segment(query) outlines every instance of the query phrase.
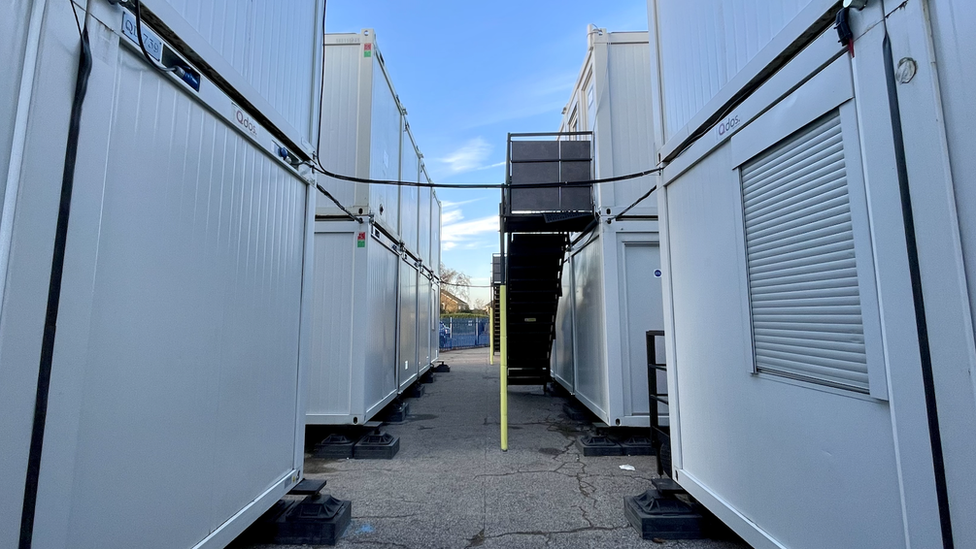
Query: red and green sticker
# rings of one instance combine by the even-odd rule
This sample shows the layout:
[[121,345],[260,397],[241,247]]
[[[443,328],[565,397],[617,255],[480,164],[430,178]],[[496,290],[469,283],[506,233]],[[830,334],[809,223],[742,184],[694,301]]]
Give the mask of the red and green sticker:
[[368,43],[364,44],[364,57],[371,57],[372,49],[372,43]]
[[364,232],[359,232],[357,236],[357,247],[360,248],[364,248],[366,244],[366,233]]

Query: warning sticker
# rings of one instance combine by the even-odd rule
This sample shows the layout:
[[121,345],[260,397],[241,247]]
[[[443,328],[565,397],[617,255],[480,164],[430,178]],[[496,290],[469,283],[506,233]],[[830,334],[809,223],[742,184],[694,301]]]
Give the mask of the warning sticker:
[[371,57],[372,49],[372,43],[368,43],[364,44],[364,54],[363,54],[365,58]]
[[366,244],[366,233],[364,232],[359,232],[357,236],[357,247],[360,248],[364,248]]

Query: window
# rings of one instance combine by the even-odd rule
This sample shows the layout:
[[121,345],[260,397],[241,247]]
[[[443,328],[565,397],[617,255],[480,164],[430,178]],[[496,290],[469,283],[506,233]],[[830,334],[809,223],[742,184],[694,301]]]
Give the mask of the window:
[[747,268],[756,371],[869,394],[868,361],[855,240],[855,228],[848,185],[848,173],[839,110],[834,110],[741,165],[740,169]]

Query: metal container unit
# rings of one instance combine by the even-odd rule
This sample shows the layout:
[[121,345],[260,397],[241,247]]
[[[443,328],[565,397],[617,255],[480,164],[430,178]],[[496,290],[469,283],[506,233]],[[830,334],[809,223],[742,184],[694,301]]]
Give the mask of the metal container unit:
[[302,140],[294,145],[310,151],[316,138],[318,105],[309,100],[304,90],[318,90],[320,84],[321,48],[309,46],[321,43],[322,19],[314,14],[322,12],[324,4],[321,0],[301,0],[285,9],[275,0],[252,0],[245,2],[234,0],[142,0],[143,6],[154,16],[171,23],[171,30],[186,41],[196,54],[248,99],[254,109],[277,127],[291,128]]
[[[347,221],[349,217],[325,197],[318,197],[316,255],[323,262],[336,253],[351,260],[316,274],[316,353],[313,358],[307,419],[308,423],[355,424],[367,421],[413,382],[430,362],[426,336],[429,313],[430,276],[423,275],[434,245],[426,226],[430,226],[432,189],[409,186],[352,183],[319,175],[318,181],[356,214],[364,215],[365,225]],[[340,175],[413,183],[430,182],[403,108],[391,82],[372,29],[366,29],[357,34],[329,34],[325,36],[325,81],[323,90],[320,159],[326,169]],[[350,313],[337,316],[336,309]],[[367,336],[370,345],[361,344]]]
[[[568,103],[564,108],[559,132],[593,132],[594,176],[599,179],[646,171],[656,165],[651,106],[650,50],[647,32],[610,32],[590,25],[587,32],[588,50]],[[616,214],[640,198],[657,182],[654,176],[638,178],[596,185],[594,189],[595,206],[602,212]],[[656,215],[656,200],[651,196],[630,210],[629,215]]]
[[[579,237],[564,261],[561,298],[557,308],[556,333],[551,362],[552,376],[609,426],[650,426],[644,332],[664,328],[659,279],[654,277],[651,292],[646,287],[646,276],[660,270],[656,197],[652,196],[627,212],[628,218],[611,219],[646,193],[656,182],[656,176],[597,185],[593,196],[602,219],[591,231]],[[605,178],[648,170],[655,165],[650,105],[650,53],[647,32],[610,33],[591,25],[588,29],[588,51],[563,116],[560,132],[592,132],[596,178]]]
[[[647,387],[647,366],[644,335],[646,331],[662,329],[664,324],[660,277],[661,273],[657,221],[644,220],[600,225],[593,231],[581,236],[568,254],[562,276],[562,294],[557,308],[556,333],[551,362],[553,377],[609,426],[650,427]],[[661,408],[662,419],[666,424],[666,409]],[[665,384],[667,379],[660,374],[658,383]]]
[[439,333],[440,301],[440,279],[441,247],[442,206],[435,192],[432,188],[430,205],[431,209],[430,250],[430,258],[428,265],[431,271],[432,292],[431,303],[431,362],[437,361],[439,357]]
[[679,5],[651,0],[649,6],[660,155],[667,163],[659,196],[674,479],[755,547],[855,547],[976,546],[976,491],[968,478],[976,443],[976,413],[973,267],[976,263],[973,196],[974,138],[968,128],[976,113],[971,97],[976,75],[969,53],[976,47],[976,7],[961,0],[886,2],[870,0],[862,11],[847,11],[856,58],[838,42],[833,1],[779,2],[690,2]]
[[404,253],[399,263],[398,332],[397,351],[397,378],[398,390],[401,394],[414,382],[418,379],[420,371],[418,360],[418,333],[419,315],[418,310],[419,274],[416,261]]
[[[266,124],[285,117],[279,112],[250,110],[262,97],[245,86],[227,85],[245,79],[239,72],[211,72],[193,59],[203,58],[211,68],[221,67],[221,59],[209,57],[208,41],[160,2],[146,2],[143,32],[150,53],[198,78],[184,79],[152,70],[135,44],[132,13],[107,2],[92,2],[90,15],[73,3],[14,0],[1,27],[5,70],[0,111],[4,191],[0,254],[0,448],[0,547],[223,547],[297,483],[303,473],[304,349],[308,342],[311,220],[313,200],[310,173],[278,157],[281,145],[295,158],[309,157],[300,144],[307,136],[288,124]],[[80,43],[72,8],[89,24],[93,64],[81,113],[76,166],[64,249],[55,248],[63,166]],[[319,34],[311,28],[287,28],[288,20],[250,18],[234,29],[241,37],[272,31],[303,35],[313,48]],[[309,74],[283,86],[292,101],[314,104],[317,63],[301,64]],[[290,8],[309,20],[320,20],[322,4],[300,1]],[[59,301],[48,301],[57,275],[51,258],[63,257]],[[148,497],[137,494],[148,470],[155,486]],[[301,59],[308,47],[291,53]]]
[[[325,34],[325,59],[319,153],[321,162],[326,169],[335,174],[383,180],[416,180],[416,166],[401,167],[401,157],[406,123],[404,111],[387,72],[372,29],[366,29],[357,34]],[[400,236],[399,203],[400,189],[394,185],[357,184],[320,175],[318,181],[335,196],[337,200],[357,213],[371,214],[382,229],[392,236]],[[343,212],[324,196],[319,196],[316,212],[319,216],[345,216]]]
[[[420,201],[425,192],[429,196],[430,189],[413,186],[402,186],[398,189],[400,194],[399,233],[404,249],[415,259],[421,259],[420,250],[420,218],[421,202],[426,208],[427,202]],[[405,182],[419,183],[421,179],[421,155],[408,125],[403,134],[403,146],[401,150],[401,180]]]
[[418,346],[417,357],[419,374],[424,374],[430,367],[433,360],[433,352],[431,339],[432,325],[436,317],[439,321],[439,315],[434,315],[432,309],[433,299],[433,284],[431,272],[426,269],[419,270],[418,283],[417,324],[417,336]]
[[339,221],[332,220],[315,223],[315,255],[312,333],[306,424],[361,424],[368,421],[397,395],[397,293],[399,257],[398,246],[371,222]]

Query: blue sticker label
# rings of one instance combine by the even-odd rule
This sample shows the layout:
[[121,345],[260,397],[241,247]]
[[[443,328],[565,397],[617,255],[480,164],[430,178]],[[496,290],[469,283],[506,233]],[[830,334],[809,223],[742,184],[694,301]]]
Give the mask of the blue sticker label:
[[654,272],[654,276],[659,279],[662,275],[662,271],[660,269],[656,269]]

